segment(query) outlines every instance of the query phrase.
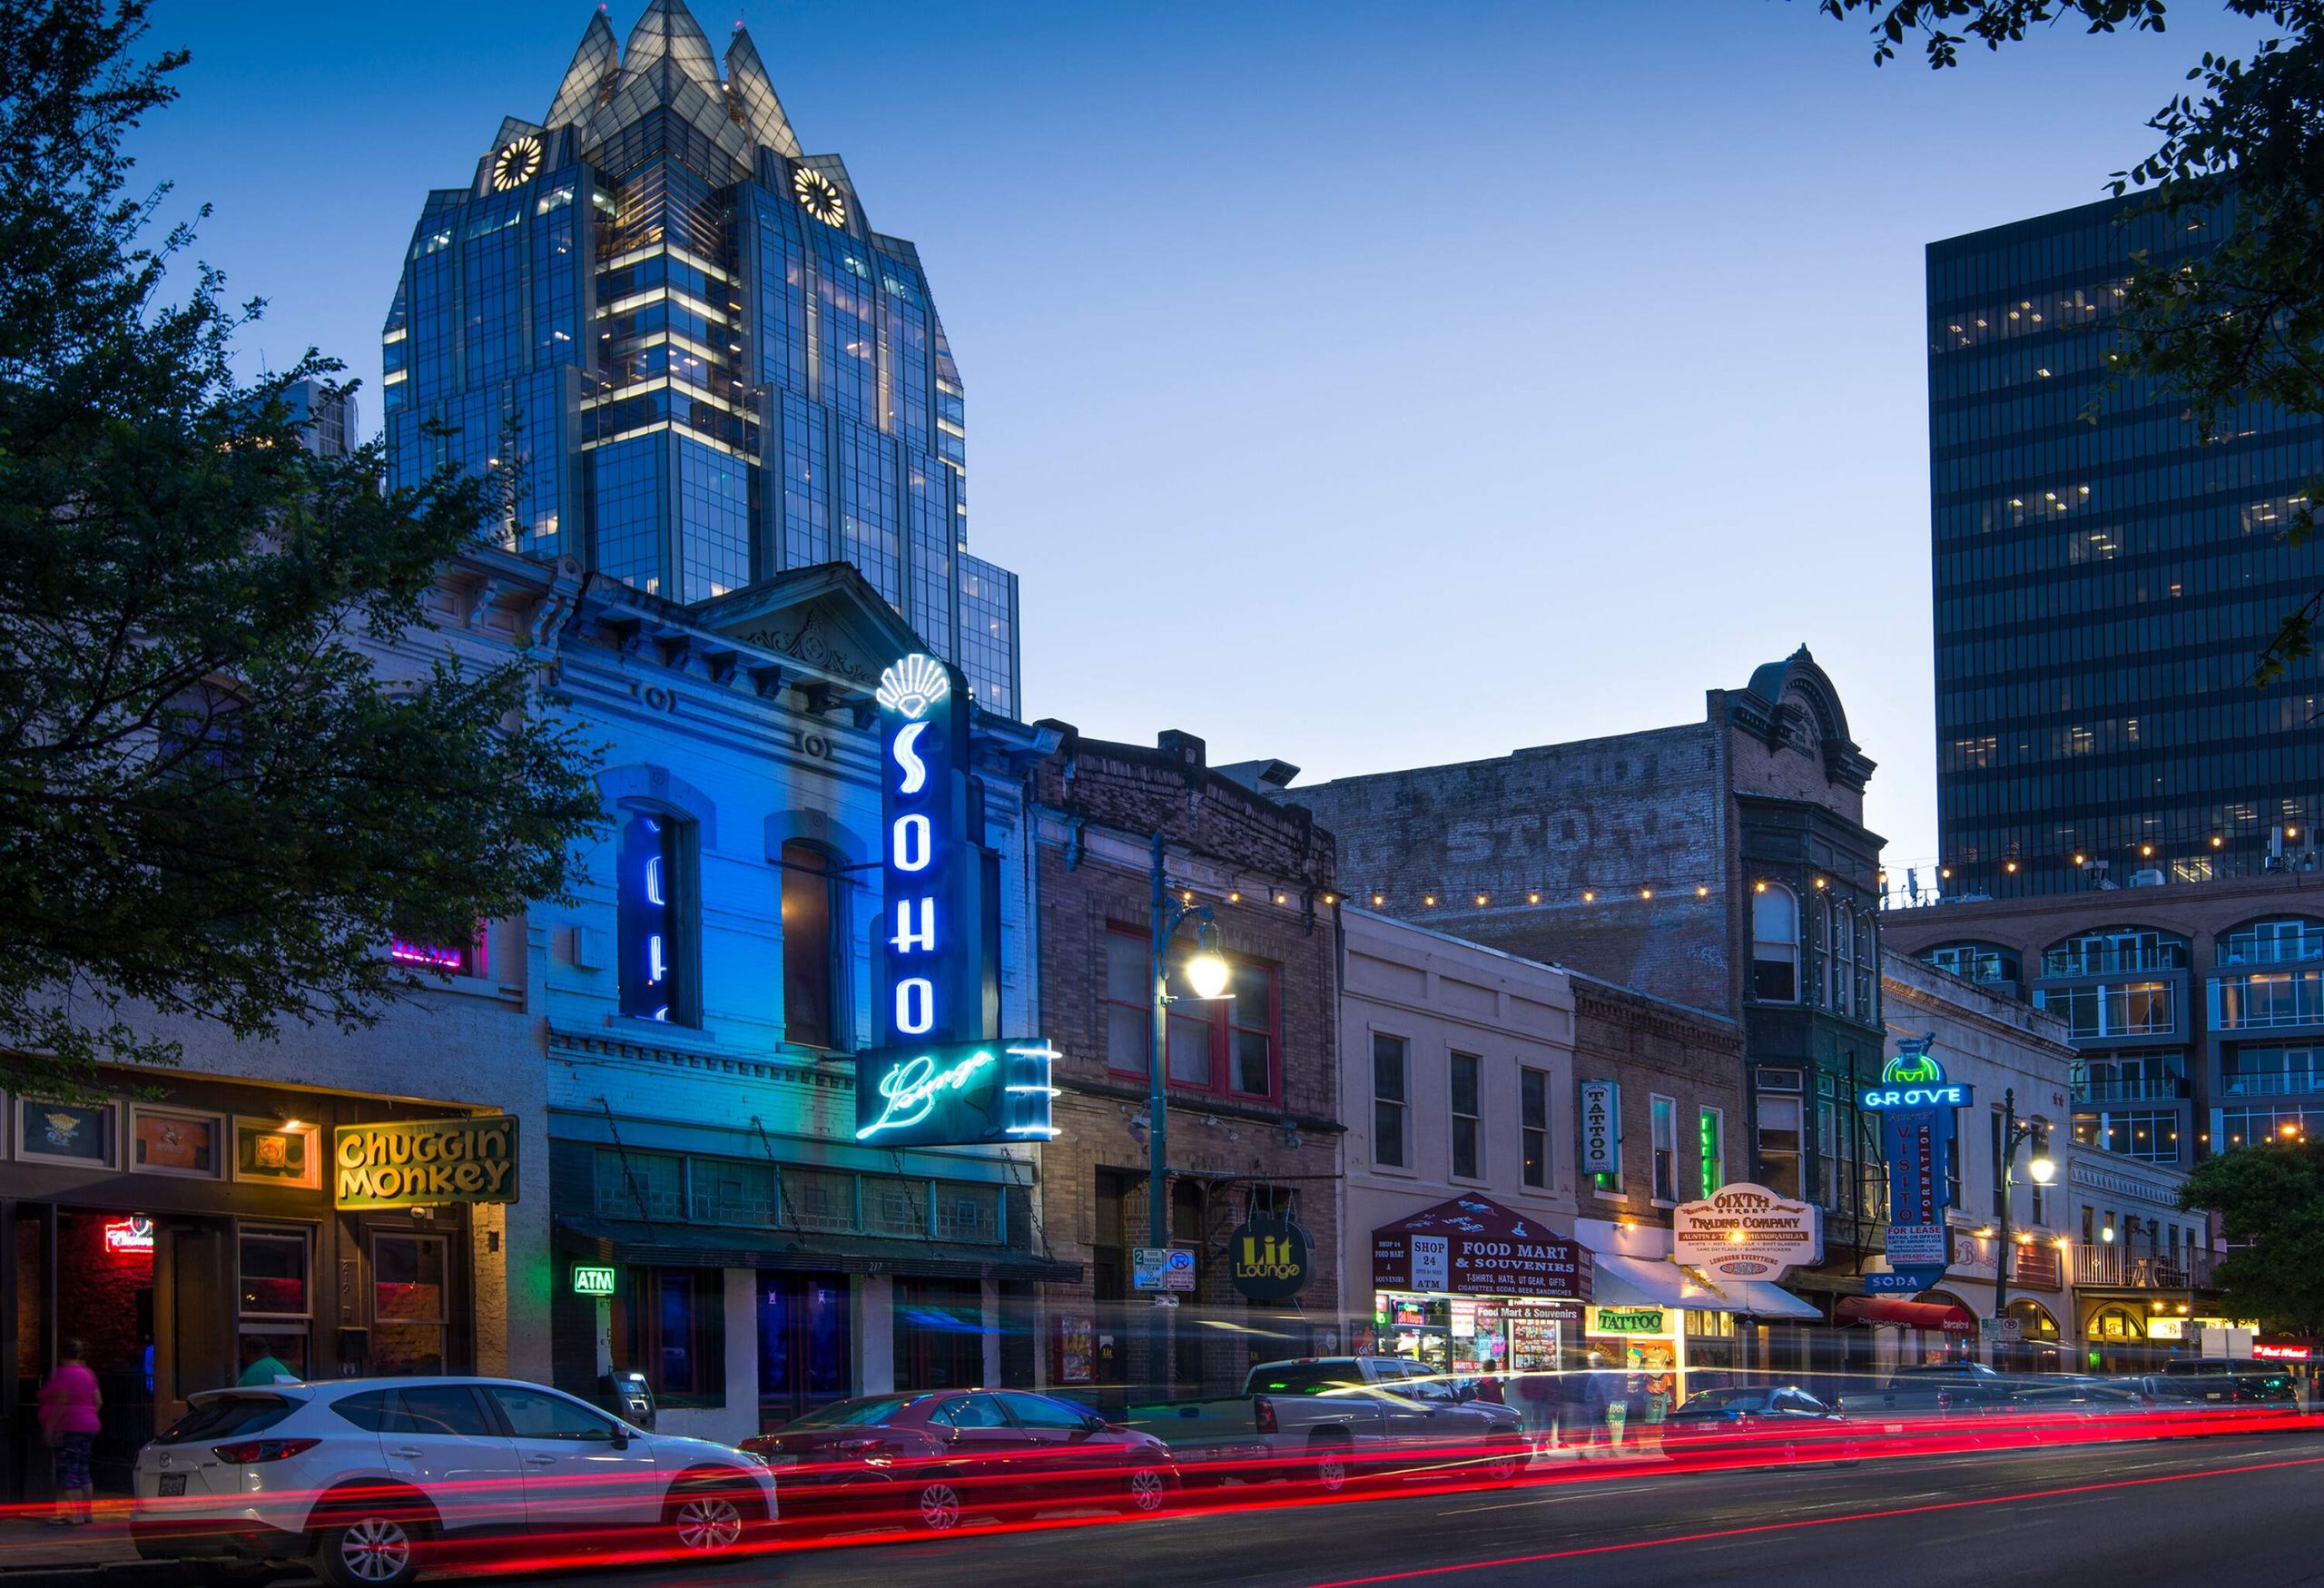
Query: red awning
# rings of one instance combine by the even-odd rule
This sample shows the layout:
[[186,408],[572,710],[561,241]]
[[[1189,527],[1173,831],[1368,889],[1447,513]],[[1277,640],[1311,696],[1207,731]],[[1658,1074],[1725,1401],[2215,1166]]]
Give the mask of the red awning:
[[1891,1297],[1842,1297],[1835,1307],[1836,1317],[1843,1321],[1897,1324],[1915,1328],[1963,1334],[1975,1333],[1977,1320],[1965,1308],[1955,1305],[1905,1300]]

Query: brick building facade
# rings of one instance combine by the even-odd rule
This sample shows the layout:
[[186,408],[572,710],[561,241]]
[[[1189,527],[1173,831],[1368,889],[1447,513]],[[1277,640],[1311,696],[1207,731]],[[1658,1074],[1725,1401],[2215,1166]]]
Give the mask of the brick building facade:
[[[1033,784],[1039,1027],[1064,1056],[1055,1067],[1057,1137],[1042,1149],[1043,1232],[1056,1258],[1082,1267],[1082,1280],[1043,1287],[1042,1367],[1046,1382],[1109,1402],[1130,1394],[1235,1390],[1252,1361],[1339,1347],[1337,1022],[1333,839],[1303,810],[1274,802],[1207,766],[1202,740],[1173,731],[1150,747],[1088,740],[1068,724],[1045,723],[1059,747],[1035,768]],[[1172,1244],[1195,1253],[1196,1289],[1178,1309],[1159,1308],[1132,1287],[1132,1250],[1148,1243],[1148,951],[1157,853],[1174,901],[1211,910],[1220,948],[1235,967],[1232,1000],[1177,1004],[1171,1016],[1167,1126]],[[1310,1238],[1311,1271],[1295,1300],[1264,1306],[1245,1301],[1229,1280],[1228,1235],[1253,1210],[1288,1213]],[[1157,1323],[1165,1334],[1167,1384],[1153,1384],[1147,1352]],[[1174,942],[1172,963],[1196,941],[1192,923]]]

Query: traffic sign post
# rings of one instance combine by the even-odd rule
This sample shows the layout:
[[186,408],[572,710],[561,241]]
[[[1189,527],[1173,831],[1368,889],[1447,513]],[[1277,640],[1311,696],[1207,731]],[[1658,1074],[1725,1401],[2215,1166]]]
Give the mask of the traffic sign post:
[[1142,1247],[1133,1248],[1133,1287],[1139,1291],[1191,1293],[1196,1287],[1195,1253],[1186,1248]]

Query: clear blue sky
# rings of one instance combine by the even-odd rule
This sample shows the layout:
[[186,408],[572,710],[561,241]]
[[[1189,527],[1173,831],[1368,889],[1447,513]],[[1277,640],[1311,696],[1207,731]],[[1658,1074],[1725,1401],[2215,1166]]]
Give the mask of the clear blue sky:
[[[1806,642],[1838,682],[1856,738],[1879,763],[1866,814],[1896,863],[1934,854],[1922,245],[1931,240],[2101,197],[2104,175],[2150,149],[2143,122],[2205,46],[2243,48],[2251,35],[2204,0],[2185,0],[2167,36],[2056,34],[1935,75],[1911,58],[1875,70],[1862,28],[1819,18],[1808,0],[1592,0],[1586,4],[906,4],[863,0],[702,0],[706,32],[748,23],[807,150],[843,155],[874,226],[918,242],[969,388],[971,545],[1023,575],[1027,705],[1103,736],[1143,739],[1173,725],[1206,736],[1216,761],[1280,755],[1315,777],[1496,755],[1515,747],[1699,718],[1701,695]],[[158,0],[154,40],[192,49],[182,100],[143,142],[143,173],[216,206],[198,252],[272,307],[251,345],[280,363],[313,342],[361,376],[366,426],[378,424],[378,331],[426,189],[464,183],[504,113],[540,116],[592,9],[587,0],[330,5],[264,0]],[[625,34],[643,0],[615,0],[611,20]]]

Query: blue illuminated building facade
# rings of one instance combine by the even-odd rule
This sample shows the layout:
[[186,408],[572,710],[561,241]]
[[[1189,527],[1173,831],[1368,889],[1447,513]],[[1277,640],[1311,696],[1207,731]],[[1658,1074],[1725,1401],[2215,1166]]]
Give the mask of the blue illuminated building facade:
[[749,35],[737,26],[721,61],[681,0],[651,0],[625,43],[596,15],[540,121],[506,118],[467,185],[428,195],[383,333],[388,435],[397,483],[415,484],[444,461],[514,472],[502,527],[508,547],[538,558],[566,555],[647,593],[692,607],[796,568],[835,561],[852,564],[938,655],[963,669],[981,706],[1019,715],[1017,578],[966,551],[964,391],[914,245],[870,228],[862,199],[839,157],[803,151]]

